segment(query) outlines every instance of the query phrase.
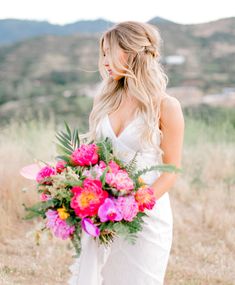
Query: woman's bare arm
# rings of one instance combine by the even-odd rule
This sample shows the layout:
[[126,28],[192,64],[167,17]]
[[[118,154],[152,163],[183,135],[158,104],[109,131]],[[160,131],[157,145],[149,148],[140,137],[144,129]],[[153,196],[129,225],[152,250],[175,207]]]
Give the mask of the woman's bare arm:
[[[161,142],[161,148],[164,152],[163,157],[163,163],[168,164],[172,164],[180,168],[181,166],[181,160],[183,143],[184,133],[184,119],[180,103],[175,97],[168,96],[162,101],[161,108],[161,113],[160,126],[163,134],[163,138]],[[156,180],[152,185],[155,195],[156,199],[158,199],[173,186],[177,178],[178,174],[174,173],[164,172]]]

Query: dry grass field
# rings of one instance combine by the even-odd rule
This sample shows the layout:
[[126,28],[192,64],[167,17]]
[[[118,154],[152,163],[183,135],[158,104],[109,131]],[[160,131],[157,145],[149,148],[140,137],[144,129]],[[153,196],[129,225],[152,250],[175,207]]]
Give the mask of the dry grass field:
[[[192,121],[186,121],[186,137],[183,155],[183,172],[176,185],[170,191],[170,196],[174,220],[174,236],[170,259],[166,276],[165,285],[230,285],[235,284],[235,190],[235,154],[234,141],[228,139],[227,129],[218,133],[216,130]],[[6,127],[1,129],[0,136],[0,250],[0,284],[45,285],[65,284],[69,277],[69,266],[72,262],[73,250],[69,243],[54,239],[46,234],[41,237],[40,244],[36,244],[36,230],[40,225],[40,221],[31,222],[22,220],[24,213],[22,203],[29,205],[37,200],[33,182],[25,179],[19,175],[19,170],[25,165],[31,163],[33,159],[52,160],[55,153],[55,149],[53,144],[55,127],[53,121],[45,123],[36,120],[28,123],[19,123],[13,122]]]

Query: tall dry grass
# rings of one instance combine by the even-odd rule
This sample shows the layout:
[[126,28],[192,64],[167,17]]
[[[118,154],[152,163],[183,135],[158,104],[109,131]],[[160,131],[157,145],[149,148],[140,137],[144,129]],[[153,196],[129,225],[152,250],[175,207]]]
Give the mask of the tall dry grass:
[[[235,262],[235,191],[234,181],[235,167],[234,129],[227,123],[219,128],[207,125],[201,121],[187,118],[184,150],[183,155],[183,172],[175,187],[170,190],[170,196],[173,210],[174,222],[174,236],[172,250],[166,277],[166,285],[180,284],[191,285],[221,284],[226,285],[234,284],[235,276],[234,266]],[[41,120],[32,120],[27,123],[13,122],[1,130],[0,139],[0,180],[0,284],[64,284],[68,278],[69,274],[68,266],[72,261],[71,256],[73,252],[67,243],[61,242],[55,239],[51,240],[46,236],[42,237],[40,247],[34,243],[34,233],[33,229],[38,227],[39,222],[27,222],[22,220],[24,213],[22,203],[30,204],[38,199],[34,189],[34,182],[30,182],[19,175],[19,170],[36,158],[48,161],[52,161],[56,151],[53,143],[55,131],[55,124],[52,118],[47,124]]]
[[55,154],[55,150],[52,141],[54,138],[54,131],[55,127],[52,118],[48,123],[38,120],[33,120],[27,123],[23,122],[13,122],[1,129],[0,142],[0,182],[0,199],[1,203],[0,212],[0,224],[1,226],[0,237],[5,238],[8,232],[14,235],[15,227],[17,229],[23,215],[23,210],[22,203],[30,204],[37,200],[37,196],[34,187],[34,182],[27,180],[20,175],[20,169],[24,166],[30,164],[39,159],[47,161],[53,159],[53,154]]

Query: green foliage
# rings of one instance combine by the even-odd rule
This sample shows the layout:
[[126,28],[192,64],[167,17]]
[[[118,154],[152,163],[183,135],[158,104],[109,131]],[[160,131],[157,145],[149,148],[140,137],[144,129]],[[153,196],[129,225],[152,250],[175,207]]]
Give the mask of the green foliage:
[[102,182],[102,186],[103,188],[106,182],[105,181],[106,172],[107,173],[109,169],[109,166],[107,166],[100,177],[100,181]]
[[147,214],[143,212],[139,212],[135,218],[134,218],[132,222],[122,221],[122,224],[126,227],[128,228],[128,232],[131,234],[134,234],[142,230],[142,224],[144,221],[143,222],[143,217],[147,216]]
[[80,256],[82,247],[81,246],[81,238],[82,230],[80,226],[77,226],[74,233],[73,234],[71,238],[71,241],[74,247],[76,252],[76,256],[74,257],[78,257]]
[[44,202],[39,202],[30,207],[27,207],[24,203],[23,206],[28,213],[23,219],[28,220],[41,216],[41,217],[45,218],[45,212],[48,208],[53,207],[55,207],[57,205],[57,201],[54,199],[49,200]]
[[[135,221],[128,223],[130,224],[120,223],[115,223],[113,227],[117,235],[124,238],[126,240],[132,244],[134,244],[136,240],[137,236],[135,231],[131,231],[132,226],[135,222],[136,225],[136,218]],[[141,229],[141,226],[140,223],[138,228]]]
[[98,147],[98,152],[100,159],[101,160],[106,161],[104,162],[109,163],[113,156],[112,147],[112,142],[110,138],[106,137],[105,139],[101,140],[98,142],[96,142],[96,144]]
[[70,70],[72,71],[52,71],[49,76],[49,80],[53,81],[52,82],[52,83],[62,85],[68,84],[72,82],[77,82],[79,80],[78,73],[74,71]]
[[131,222],[123,221],[119,222],[115,222],[107,221],[106,223],[102,223],[99,227],[102,233],[99,237],[100,242],[106,245],[112,244],[111,243],[115,237],[115,236],[124,238],[124,239],[132,244],[136,242],[137,236],[138,238],[137,233],[142,230],[143,218],[147,214],[140,212],[139,212],[135,218]]

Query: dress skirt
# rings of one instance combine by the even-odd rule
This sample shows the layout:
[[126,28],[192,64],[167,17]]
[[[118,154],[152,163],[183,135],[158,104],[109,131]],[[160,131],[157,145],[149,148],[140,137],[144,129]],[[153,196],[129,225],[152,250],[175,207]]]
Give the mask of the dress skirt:
[[153,209],[144,211],[149,215],[144,217],[143,230],[137,234],[137,238],[134,245],[125,240],[121,237],[115,239],[111,246],[107,248],[103,245],[99,245],[94,239],[83,232],[82,241],[82,252],[80,257],[70,268],[73,274],[68,284],[71,285],[156,285],[163,285],[172,243],[173,231],[173,223],[171,206],[168,191],[157,200]]

